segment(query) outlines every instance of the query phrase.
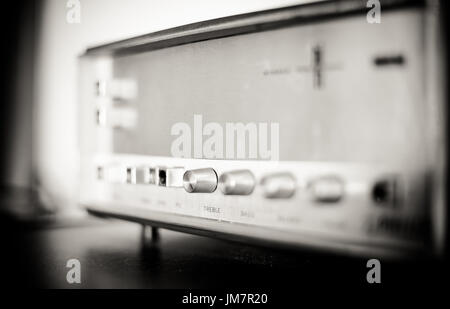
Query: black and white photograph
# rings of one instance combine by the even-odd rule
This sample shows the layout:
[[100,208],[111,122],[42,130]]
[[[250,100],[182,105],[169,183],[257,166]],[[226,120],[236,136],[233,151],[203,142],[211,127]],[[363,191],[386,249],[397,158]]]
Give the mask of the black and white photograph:
[[2,290],[42,289],[75,290],[95,289],[146,290],[148,299],[163,300],[161,307],[188,306],[217,308],[262,307],[288,302],[291,308],[300,308],[300,294],[316,291],[363,289],[367,292],[384,289],[445,290],[448,273],[448,99],[447,2],[442,0],[105,0],[20,0],[3,2],[1,24],[3,34],[0,124],[2,150],[0,157],[0,257]]

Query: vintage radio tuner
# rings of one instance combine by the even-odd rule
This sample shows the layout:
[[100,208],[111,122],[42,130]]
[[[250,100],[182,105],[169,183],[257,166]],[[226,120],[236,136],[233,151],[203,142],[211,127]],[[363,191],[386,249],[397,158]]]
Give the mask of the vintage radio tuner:
[[[154,226],[230,239],[296,247],[302,246],[365,255],[409,255],[422,252],[439,252],[444,242],[445,228],[445,98],[443,92],[443,50],[440,34],[439,1],[381,1],[381,23],[369,23],[366,1],[324,1],[196,23],[90,49],[80,59],[80,144],[81,156],[80,203],[92,213],[134,221]],[[243,139],[228,144],[227,138],[237,132],[237,128],[244,129]],[[208,148],[208,138],[217,133],[215,148]],[[255,140],[259,147],[252,150]]]

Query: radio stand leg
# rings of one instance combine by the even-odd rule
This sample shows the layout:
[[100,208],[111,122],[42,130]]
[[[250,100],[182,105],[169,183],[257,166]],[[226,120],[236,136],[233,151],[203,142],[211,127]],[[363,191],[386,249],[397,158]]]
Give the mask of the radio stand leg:
[[158,228],[146,225],[142,225],[141,235],[141,239],[142,243],[144,246],[148,244],[155,244],[157,241],[158,243],[159,237],[160,237]]

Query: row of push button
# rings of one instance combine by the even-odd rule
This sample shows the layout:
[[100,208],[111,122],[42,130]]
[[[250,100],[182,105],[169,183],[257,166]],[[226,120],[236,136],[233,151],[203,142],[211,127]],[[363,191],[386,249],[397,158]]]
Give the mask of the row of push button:
[[[251,171],[247,170],[236,170],[223,173],[219,176],[213,168],[207,168],[188,170],[187,171],[182,167],[129,167],[125,169],[115,166],[111,166],[106,169],[100,166],[98,170],[98,178],[105,180],[109,182],[160,186],[176,188],[184,188],[187,193],[212,193],[218,189],[225,195],[248,195],[252,194],[257,184],[255,177]],[[296,178],[289,172],[271,174],[264,176],[259,183],[262,189],[264,196],[269,199],[287,199],[293,197],[298,187]],[[321,177],[313,180],[308,183],[307,188],[312,194],[315,200],[319,202],[328,203],[338,202],[344,195],[344,183],[339,177]]]

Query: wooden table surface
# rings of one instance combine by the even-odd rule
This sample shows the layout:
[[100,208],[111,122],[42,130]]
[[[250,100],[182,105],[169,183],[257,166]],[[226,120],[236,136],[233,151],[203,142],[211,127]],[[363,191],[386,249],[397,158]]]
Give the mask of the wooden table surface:
[[[155,243],[141,241],[141,226],[133,223],[111,220],[88,219],[77,224],[30,227],[26,225],[9,222],[1,224],[1,240],[4,248],[1,254],[1,262],[3,266],[3,277],[2,284],[8,287],[79,288],[236,288],[245,287],[282,288],[298,288],[302,286],[332,287],[355,286],[367,286],[366,277],[366,259],[349,257],[306,251],[296,251],[256,247],[161,229],[159,240]],[[440,280],[445,278],[448,269],[443,262],[424,260],[400,261],[382,261],[382,284],[391,286],[424,284],[425,285],[440,285]],[[66,281],[67,261],[74,258],[81,262],[81,284],[70,284]]]

